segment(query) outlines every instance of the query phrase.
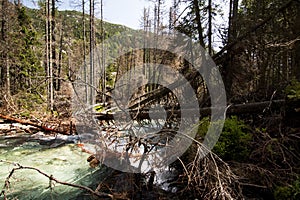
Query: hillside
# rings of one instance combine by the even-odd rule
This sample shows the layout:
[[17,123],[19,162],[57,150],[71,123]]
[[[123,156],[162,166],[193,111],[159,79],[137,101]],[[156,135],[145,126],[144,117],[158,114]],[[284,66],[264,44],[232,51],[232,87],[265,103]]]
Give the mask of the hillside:
[[[63,11],[57,11],[57,18],[56,22],[58,26],[63,24],[65,30],[69,30],[67,32],[72,34],[70,36],[74,39],[82,39],[83,24],[82,21],[82,13],[78,11],[72,10],[67,10]],[[26,11],[28,15],[32,20],[32,23],[35,29],[40,32],[44,32],[45,22],[42,10],[27,8],[26,6]],[[106,38],[107,37],[113,35],[119,32],[122,32],[128,30],[133,30],[123,25],[115,24],[109,22],[103,21],[103,26]],[[95,18],[96,31],[96,35],[99,40],[100,38],[101,20],[97,18]],[[86,34],[90,33],[89,32],[89,15],[85,15],[86,30]]]
[[[81,12],[68,10],[64,11],[56,11],[55,16],[55,27],[51,36],[51,47],[47,47],[46,40],[46,18],[44,9],[33,9],[25,7],[19,7],[9,2],[5,11],[7,15],[6,23],[4,29],[0,27],[2,40],[0,50],[3,58],[7,57],[7,62],[2,62],[0,73],[1,80],[0,83],[0,88],[2,88],[0,100],[6,105],[15,105],[4,108],[10,111],[31,110],[39,110],[41,113],[47,110],[47,106],[43,105],[49,101],[49,72],[49,65],[53,67],[52,71],[54,92],[53,93],[54,98],[58,98],[61,94],[70,97],[70,93],[69,82],[83,65],[84,61],[84,51],[87,59],[89,54],[90,44],[89,38],[90,34],[89,16],[85,14],[85,41],[83,33],[83,21]],[[103,35],[104,39],[108,38],[114,35],[131,29],[122,25],[113,24],[108,22],[103,22]],[[101,43],[102,39],[101,32],[101,20],[95,17],[95,46]],[[11,99],[2,99],[8,93]],[[8,66],[4,63],[10,63]]]

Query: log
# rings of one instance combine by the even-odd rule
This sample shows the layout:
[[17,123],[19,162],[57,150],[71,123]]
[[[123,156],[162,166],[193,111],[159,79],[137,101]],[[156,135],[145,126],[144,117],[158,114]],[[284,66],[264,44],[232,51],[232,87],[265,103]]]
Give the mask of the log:
[[13,122],[22,124],[23,125],[27,125],[32,126],[41,130],[41,131],[48,132],[60,133],[61,134],[68,135],[72,134],[68,131],[63,131],[51,128],[50,128],[45,125],[38,124],[27,120],[24,120],[16,118],[11,117],[6,115],[0,114],[0,118],[1,118],[9,122]]
[[[263,113],[269,110],[278,110],[282,108],[285,104],[285,100],[275,100],[271,101],[257,102],[244,104],[228,105],[228,110],[227,108],[226,114],[227,116],[231,115],[242,114]],[[115,115],[117,115],[121,113],[122,112],[113,114],[107,113],[94,113],[95,117],[99,120],[113,120]],[[141,111],[137,114],[135,110],[131,111],[131,116],[136,116],[136,119],[150,119],[149,116],[149,112],[143,112]],[[206,107],[204,108],[200,108],[200,118],[202,118],[210,115],[211,113],[211,109],[218,109],[216,108]],[[181,110],[166,110],[166,114],[169,116],[174,115],[172,116],[180,117],[181,115]],[[165,115],[164,113],[157,112],[153,117],[159,119],[161,115],[162,116],[166,116]],[[196,110],[192,108],[190,109],[185,109],[182,111],[187,112],[193,114]]]

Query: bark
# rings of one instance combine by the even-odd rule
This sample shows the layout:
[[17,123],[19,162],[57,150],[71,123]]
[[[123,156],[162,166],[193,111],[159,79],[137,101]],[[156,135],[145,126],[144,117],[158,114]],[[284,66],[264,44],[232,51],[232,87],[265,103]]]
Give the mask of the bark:
[[6,36],[5,37],[6,33],[6,27],[7,19],[6,21],[7,13],[6,15],[7,5],[7,0],[2,0],[1,5],[1,40],[4,41]]

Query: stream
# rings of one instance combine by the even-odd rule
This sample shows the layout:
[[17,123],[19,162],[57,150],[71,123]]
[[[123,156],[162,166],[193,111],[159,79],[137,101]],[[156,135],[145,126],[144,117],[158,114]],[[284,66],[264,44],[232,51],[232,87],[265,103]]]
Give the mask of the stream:
[[[34,167],[49,175],[51,175],[60,181],[92,187],[96,187],[97,180],[103,179],[110,172],[104,167],[98,167],[94,169],[90,167],[86,159],[90,154],[85,153],[75,142],[76,137],[72,136],[58,136],[55,141],[52,136],[45,137],[41,131],[34,134],[17,133],[17,134],[4,135],[2,130],[6,128],[7,124],[0,124],[1,131],[0,142],[0,187],[3,188],[6,179],[13,168],[16,167],[13,163],[17,163],[23,166],[30,167]],[[10,180],[10,188],[6,191],[9,199],[90,199],[85,191],[71,187],[52,183],[52,188],[49,187],[49,179],[36,171],[27,169],[22,169],[14,172]],[[15,124],[8,125],[14,127]],[[44,140],[40,139],[44,136]]]
[[[67,136],[59,134],[55,136],[47,135],[40,131],[29,134],[24,131],[19,132],[13,130],[25,130],[31,127],[15,124],[6,124],[0,123],[0,188],[4,188],[5,181],[12,169],[18,167],[13,163],[17,163],[23,166],[36,168],[49,175],[53,175],[54,178],[64,182],[86,186],[95,189],[99,183],[112,175],[113,170],[103,165],[92,169],[86,159],[91,155],[83,151],[77,144],[79,138],[75,135]],[[34,170],[24,169],[15,171],[10,180],[10,188],[5,190],[8,199],[91,199],[91,196],[86,191],[52,182],[50,187],[49,179]],[[164,191],[173,193],[176,188],[169,188],[167,180],[174,175],[167,169],[156,172],[155,184]],[[122,181],[122,178],[116,181]]]

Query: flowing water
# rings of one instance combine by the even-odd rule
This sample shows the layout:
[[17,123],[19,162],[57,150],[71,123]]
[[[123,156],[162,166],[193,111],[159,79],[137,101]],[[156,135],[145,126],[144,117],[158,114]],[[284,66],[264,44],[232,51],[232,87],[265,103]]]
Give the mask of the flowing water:
[[[89,154],[82,152],[80,148],[75,144],[70,144],[58,145],[55,147],[50,147],[47,145],[42,145],[38,142],[29,140],[30,136],[23,135],[19,137],[0,137],[0,187],[4,186],[5,181],[12,169],[17,167],[12,163],[18,163],[23,166],[34,167],[49,175],[53,175],[58,180],[70,183],[79,184],[91,187],[96,187],[95,183],[106,175],[106,168],[100,169],[98,168],[94,169],[90,168],[88,163],[86,160]],[[14,172],[14,173],[10,180],[10,186],[7,192],[9,199],[90,199],[82,190],[58,184],[52,183],[52,188],[49,187],[49,179],[36,171],[27,169],[22,169]]]
[[[95,190],[100,182],[105,180],[113,174],[113,170],[102,165],[94,169],[90,167],[87,158],[91,155],[82,151],[82,148],[77,145],[78,140],[78,136],[69,136],[59,135],[55,137],[47,135],[42,132],[38,132],[34,134],[17,133],[10,131],[8,136],[4,132],[0,136],[0,187],[4,188],[5,181],[13,169],[18,167],[17,163],[25,167],[33,167],[40,170],[45,173],[52,176],[58,180],[64,182],[86,186]],[[48,178],[34,170],[30,169],[20,169],[15,171],[10,179],[9,189],[5,189],[8,199],[60,199],[64,200],[71,199],[92,199],[91,195],[86,192],[76,188],[59,184],[54,182],[50,183]],[[169,187],[168,179],[172,179],[175,173],[170,171],[166,168],[156,172],[155,185],[164,190],[173,193],[175,188]],[[121,177],[117,182],[126,184],[126,179],[123,183]]]

